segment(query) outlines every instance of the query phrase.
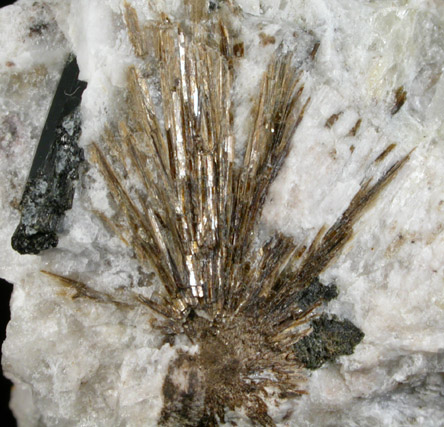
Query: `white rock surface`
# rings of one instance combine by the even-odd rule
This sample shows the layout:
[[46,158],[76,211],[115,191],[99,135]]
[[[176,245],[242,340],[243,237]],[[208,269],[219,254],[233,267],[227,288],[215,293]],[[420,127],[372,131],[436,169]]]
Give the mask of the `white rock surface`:
[[[403,426],[407,425],[442,426],[444,415],[444,130],[444,4],[439,0],[280,0],[238,0],[246,16],[239,23],[246,53],[241,62],[235,93],[237,134],[240,148],[248,126],[250,101],[268,59],[276,45],[261,45],[260,31],[297,47],[293,32],[302,28],[321,41],[315,62],[305,77],[306,92],[312,99],[287,161],[274,184],[264,214],[264,223],[308,242],[322,225],[333,223],[351,199],[362,179],[378,172],[368,167],[384,148],[395,142],[398,148],[378,167],[380,171],[415,147],[409,162],[355,228],[355,236],[335,263],[324,274],[323,281],[335,281],[341,293],[328,309],[352,320],[365,332],[365,337],[352,356],[345,357],[311,374],[307,385],[309,394],[298,400],[285,403],[276,413],[292,412],[289,418],[278,425],[301,426]],[[164,344],[148,324],[152,316],[144,311],[123,311],[86,301],[73,301],[39,271],[43,269],[78,278],[101,290],[137,285],[141,274],[128,248],[106,230],[91,209],[111,210],[101,178],[93,169],[85,170],[71,210],[67,213],[59,246],[38,256],[21,256],[10,249],[10,238],[20,217],[14,206],[19,200],[67,51],[77,54],[82,79],[88,81],[82,104],[84,127],[81,143],[85,148],[122,106],[126,68],[134,59],[121,17],[123,0],[23,0],[0,11],[0,276],[13,283],[12,317],[3,346],[3,369],[15,384],[11,405],[21,426],[155,426],[162,405],[161,388],[166,369],[177,348]],[[180,18],[183,11],[179,0],[131,0],[142,21],[154,18],[159,10]],[[396,115],[389,114],[394,102],[394,90],[402,85],[407,92],[407,101]],[[342,113],[331,129],[323,125],[335,113]],[[347,135],[360,117],[363,122],[355,137]]]

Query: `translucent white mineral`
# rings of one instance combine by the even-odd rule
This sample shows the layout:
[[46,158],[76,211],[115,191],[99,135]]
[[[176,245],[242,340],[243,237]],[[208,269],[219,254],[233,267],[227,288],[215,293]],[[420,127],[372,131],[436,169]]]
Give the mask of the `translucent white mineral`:
[[[283,231],[301,242],[309,242],[323,225],[331,225],[349,203],[363,178],[375,173],[367,167],[383,149],[394,142],[397,159],[414,149],[411,159],[355,227],[355,237],[322,277],[323,283],[336,282],[340,296],[329,305],[331,312],[350,318],[366,335],[354,353],[311,373],[307,385],[308,395],[271,409],[279,426],[305,426],[442,425],[444,414],[444,80],[444,4],[439,0],[279,0],[238,0],[244,15],[236,21],[246,49],[233,90],[236,110],[235,125],[240,148],[248,131],[251,100],[270,56],[280,42],[297,47],[295,36],[302,28],[320,41],[316,58],[305,78],[305,91],[312,97],[304,119],[295,135],[291,151],[273,187],[263,214],[265,226]],[[13,6],[0,9],[0,239],[0,276],[14,284],[7,338],[2,347],[4,374],[15,383],[11,405],[20,426],[155,426],[162,406],[162,384],[169,363],[183,343],[163,344],[160,335],[149,325],[153,316],[145,310],[121,311],[114,306],[73,299],[39,270],[75,277],[100,291],[126,286],[139,286],[142,273],[127,247],[104,227],[92,210],[113,212],[103,180],[94,168],[84,169],[71,212],[67,212],[58,247],[35,256],[18,254],[11,249],[10,238],[20,218],[17,208],[38,141],[67,52],[76,53],[82,78],[89,83],[82,101],[83,132],[80,144],[85,147],[100,136],[104,125],[124,108],[125,70],[136,60],[122,20],[123,0],[20,0]],[[181,0],[134,0],[130,2],[143,22],[155,18],[160,10],[179,20],[185,14]],[[397,88],[406,90],[406,103],[394,114]],[[239,425],[249,425],[242,417]]]

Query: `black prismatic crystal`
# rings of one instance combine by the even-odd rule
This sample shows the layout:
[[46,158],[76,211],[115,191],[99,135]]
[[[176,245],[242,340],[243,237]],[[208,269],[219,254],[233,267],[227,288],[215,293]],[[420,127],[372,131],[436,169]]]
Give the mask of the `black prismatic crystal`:
[[86,83],[78,80],[79,71],[75,57],[70,57],[64,69],[46,121],[25,188],[20,205],[21,219],[12,237],[11,242],[13,249],[22,254],[37,254],[43,250],[57,246],[58,240],[57,233],[65,211],[72,207],[75,181],[78,177],[78,168],[83,159],[83,151],[77,144],[81,131],[81,125],[79,107],[83,91],[86,87]]

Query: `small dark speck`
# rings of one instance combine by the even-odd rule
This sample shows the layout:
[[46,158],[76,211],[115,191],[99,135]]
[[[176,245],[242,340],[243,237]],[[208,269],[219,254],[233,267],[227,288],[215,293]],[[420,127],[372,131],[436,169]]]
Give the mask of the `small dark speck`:
[[5,65],[8,67],[12,67],[15,66],[15,63],[11,61],[6,61]]
[[29,29],[29,36],[42,35],[43,32],[48,29],[48,24],[46,23],[40,23],[32,25]]
[[262,45],[265,46],[269,44],[275,44],[276,40],[275,37],[264,33],[265,32],[261,32],[259,35],[261,42]]
[[340,113],[333,114],[327,119],[324,126],[328,128],[331,128],[335,123],[341,115],[342,113],[343,112],[338,112]]
[[219,1],[210,1],[208,7],[210,12],[212,12],[218,10],[220,8]]
[[401,108],[404,104],[407,98],[407,92],[405,91],[403,86],[401,86],[395,90],[395,103],[392,108],[391,111],[391,115],[395,115]]
[[357,133],[361,125],[362,121],[362,120],[360,117],[356,122],[354,126],[352,127],[347,136],[353,137],[356,136]]
[[385,159],[388,154],[396,147],[396,144],[394,143],[392,143],[375,159],[375,163],[378,162],[380,162]]
[[310,54],[311,59],[314,60],[315,56],[316,57],[320,44],[320,42],[316,42]]
[[288,421],[290,419],[294,412],[293,410],[288,410],[286,414],[283,417],[283,421]]
[[244,43],[242,42],[238,42],[240,43],[234,44],[233,49],[234,55],[237,57],[243,57],[244,55]]

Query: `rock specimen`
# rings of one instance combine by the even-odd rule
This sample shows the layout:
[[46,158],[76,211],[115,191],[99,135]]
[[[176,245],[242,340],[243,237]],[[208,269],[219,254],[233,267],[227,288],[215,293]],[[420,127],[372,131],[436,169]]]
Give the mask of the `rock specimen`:
[[[60,226],[59,246],[37,255],[23,257],[6,248],[1,274],[15,285],[8,336],[3,347],[3,370],[16,382],[12,406],[21,425],[283,425],[378,424],[439,423],[442,418],[442,336],[441,269],[436,256],[442,249],[439,185],[444,179],[439,164],[443,153],[436,141],[441,136],[439,64],[444,64],[444,48],[439,41],[444,27],[438,16],[415,5],[364,4],[345,0],[332,4],[293,5],[251,1],[163,3],[78,2],[26,3],[8,10],[18,15],[23,28],[40,28],[38,48],[55,39],[61,51],[72,50],[78,57],[82,79],[88,81],[81,108],[83,145],[87,162],[74,202]],[[40,74],[55,82],[60,63],[49,56],[44,69],[27,64],[12,45],[0,82],[8,95],[2,101],[6,128],[1,147],[10,162],[4,163],[0,179],[14,191],[0,193],[8,208],[1,218],[5,243],[11,236],[18,217],[13,207],[27,176],[13,162],[33,139],[24,132],[37,126],[7,100],[18,96],[20,84],[31,93]],[[402,36],[417,49],[409,61],[392,62]],[[36,31],[24,31],[27,52],[32,51]],[[100,19],[100,32],[82,27]],[[412,34],[406,35],[406,22],[411,22]],[[434,48],[429,58],[423,46]]]

